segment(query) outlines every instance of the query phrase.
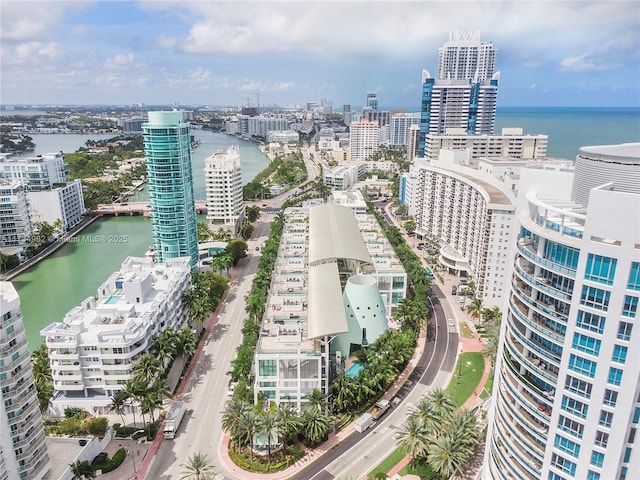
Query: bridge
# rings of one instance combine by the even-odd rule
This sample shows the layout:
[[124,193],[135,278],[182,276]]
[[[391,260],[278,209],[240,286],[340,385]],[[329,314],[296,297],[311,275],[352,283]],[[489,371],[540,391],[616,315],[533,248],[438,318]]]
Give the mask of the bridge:
[[[99,204],[97,209],[94,213],[98,216],[151,216],[150,202],[124,202],[126,203]],[[199,200],[195,202],[196,213],[199,214],[206,213],[207,209],[205,200]]]

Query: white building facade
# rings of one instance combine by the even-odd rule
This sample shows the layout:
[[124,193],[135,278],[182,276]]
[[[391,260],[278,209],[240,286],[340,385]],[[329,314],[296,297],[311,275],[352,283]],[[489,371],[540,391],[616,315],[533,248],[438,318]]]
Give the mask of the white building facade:
[[350,124],[350,161],[364,160],[379,149],[380,143],[380,126],[376,123],[364,120]]
[[640,468],[637,433],[640,420],[640,363],[637,356],[640,345],[637,310],[640,292],[640,143],[581,148],[574,169],[559,166],[524,168],[521,173],[517,212],[519,231],[515,254],[510,270],[509,295],[506,301],[494,388],[494,406],[489,424],[483,478],[495,480],[516,478],[550,480],[588,479],[595,480],[636,478]]
[[113,274],[98,288],[96,297],[90,297],[69,311],[61,322],[52,323],[41,331],[49,351],[55,395],[51,402],[53,412],[60,414],[68,407],[84,408],[96,414],[106,413],[113,395],[123,389],[125,382],[133,377],[132,369],[135,362],[150,349],[161,332],[170,328],[178,330],[187,324],[188,313],[183,305],[183,295],[190,286],[190,257],[166,259],[163,264],[154,264],[152,259],[129,257],[122,264],[121,269]]
[[66,173],[64,165],[64,157],[61,151],[60,153],[48,153],[40,156],[23,158],[8,157],[6,158],[0,157],[0,175],[6,179],[11,180],[19,180],[32,191],[38,191],[50,189],[52,185],[66,182]]
[[47,191],[41,191],[29,192],[29,199],[31,207],[32,216],[35,221],[45,221],[51,224],[57,220],[61,220],[65,230],[71,229],[82,221],[85,208],[81,181],[78,178],[61,186],[55,187]]
[[419,125],[420,121],[420,112],[415,113],[401,113],[391,114],[388,131],[388,142],[390,146],[395,147],[405,146],[407,143],[410,127],[414,125]]
[[11,247],[25,247],[29,244],[32,231],[31,217],[27,193],[23,184],[16,180],[8,181],[0,178],[0,248]]
[[35,385],[20,306],[20,299],[13,285],[9,282],[0,282],[0,348],[2,352],[0,359],[0,480],[41,480],[51,468],[45,441],[45,435]]
[[214,232],[221,228],[230,232],[233,237],[237,235],[245,215],[245,205],[243,199],[242,173],[239,150],[236,145],[225,150],[216,152],[205,160],[205,178],[207,217],[208,225]]

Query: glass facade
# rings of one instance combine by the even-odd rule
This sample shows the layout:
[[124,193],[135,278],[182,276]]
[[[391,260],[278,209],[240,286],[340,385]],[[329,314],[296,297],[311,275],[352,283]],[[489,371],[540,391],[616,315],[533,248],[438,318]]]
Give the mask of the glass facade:
[[171,112],[149,112],[149,122],[143,125],[145,154],[147,170],[149,196],[151,204],[154,258],[157,263],[163,263],[167,258],[190,257],[193,268],[198,262],[198,247],[191,161],[191,148],[188,122],[183,121],[183,113],[176,111]]

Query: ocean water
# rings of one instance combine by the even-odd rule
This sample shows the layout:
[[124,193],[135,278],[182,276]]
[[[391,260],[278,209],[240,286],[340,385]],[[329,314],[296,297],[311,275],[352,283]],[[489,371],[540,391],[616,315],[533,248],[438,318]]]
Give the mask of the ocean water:
[[640,142],[640,109],[636,108],[592,107],[503,107],[497,109],[496,116],[495,132],[499,134],[504,127],[518,127],[523,128],[524,133],[548,134],[548,141],[547,156],[563,158],[574,160],[580,148],[586,146],[601,145],[634,142]]

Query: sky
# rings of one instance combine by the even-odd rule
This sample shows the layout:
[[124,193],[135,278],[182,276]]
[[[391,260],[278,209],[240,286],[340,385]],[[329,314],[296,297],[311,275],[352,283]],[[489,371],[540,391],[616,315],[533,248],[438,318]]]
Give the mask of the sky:
[[79,104],[216,105],[296,105],[328,99],[339,112],[345,102],[355,107],[365,105],[367,92],[377,92],[380,108],[420,109],[420,81],[423,68],[436,76],[438,50],[454,31],[480,31],[481,40],[491,42],[498,49],[496,69],[501,72],[497,106],[640,106],[640,1],[630,1],[402,1],[194,1],[46,1],[0,0],[0,104]]

